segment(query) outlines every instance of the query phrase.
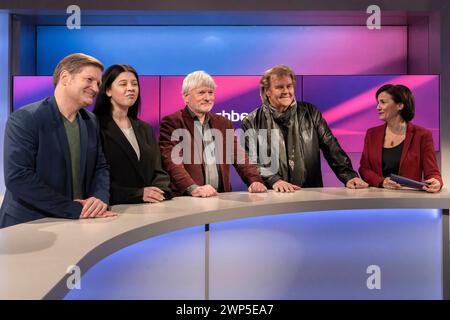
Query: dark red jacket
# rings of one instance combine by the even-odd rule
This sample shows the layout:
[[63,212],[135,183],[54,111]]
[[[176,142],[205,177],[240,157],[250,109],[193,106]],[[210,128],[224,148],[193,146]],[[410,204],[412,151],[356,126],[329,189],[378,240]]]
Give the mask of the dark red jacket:
[[[431,132],[427,129],[410,123],[408,123],[400,163],[398,174],[408,178],[420,181],[435,178],[440,181],[442,187],[443,181],[436,160],[432,136]],[[384,179],[382,172],[382,150],[385,136],[386,124],[368,129],[365,138],[364,150],[361,158],[359,172],[362,178],[372,186],[379,187]]]
[[[203,163],[194,164],[194,128],[195,130],[194,120],[188,112],[187,107],[163,118],[160,127],[160,138],[159,142],[161,151],[161,155],[164,169],[169,173],[171,180],[171,187],[175,195],[182,195],[187,188],[194,184],[201,186],[205,184],[205,169]],[[248,186],[254,182],[259,182],[264,183],[259,174],[256,166],[249,163],[249,159],[247,154],[245,154],[245,162],[242,164],[237,163],[237,155],[234,151],[232,161],[226,161],[226,129],[233,129],[232,122],[222,116],[213,113],[209,113],[210,121],[210,128],[219,130],[222,134],[223,140],[222,144],[216,142],[216,147],[222,148],[222,164],[219,164],[221,180],[224,192],[231,192],[230,170],[229,163],[232,162],[240,176]],[[172,161],[171,156],[173,148],[181,141],[171,141],[172,132],[177,129],[187,129],[191,138],[191,159],[190,163],[185,163],[177,164]],[[239,149],[244,152],[236,138],[229,144],[229,148]],[[199,145],[197,150],[203,150],[203,146]],[[232,153],[228,152],[229,156]]]

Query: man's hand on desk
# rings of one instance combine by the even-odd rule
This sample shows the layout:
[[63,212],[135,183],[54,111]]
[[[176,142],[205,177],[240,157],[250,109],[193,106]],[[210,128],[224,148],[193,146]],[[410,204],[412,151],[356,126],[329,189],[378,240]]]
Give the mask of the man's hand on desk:
[[360,178],[358,177],[356,177],[351,179],[346,183],[346,187],[350,189],[359,189],[366,188],[368,187],[368,183],[367,183]]
[[156,203],[165,200],[164,195],[164,191],[163,191],[157,187],[151,186],[150,187],[146,187],[144,188],[143,197],[143,201],[145,202]]
[[278,180],[278,181],[274,183],[272,187],[274,191],[279,192],[283,192],[281,193],[288,192],[294,192],[301,189],[299,186],[289,183],[283,180]]
[[98,218],[113,217],[118,215],[113,212],[107,210],[108,206],[101,200],[94,197],[91,197],[87,199],[76,199],[73,201],[79,202],[83,207],[79,219],[91,218]]

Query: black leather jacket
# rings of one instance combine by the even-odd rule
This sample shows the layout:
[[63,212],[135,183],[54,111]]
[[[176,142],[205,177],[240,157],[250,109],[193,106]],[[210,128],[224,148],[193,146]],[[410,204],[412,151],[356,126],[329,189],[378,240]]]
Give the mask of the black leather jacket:
[[[293,117],[297,117],[296,125],[298,126],[298,136],[291,139],[295,144],[299,144],[296,150],[300,150],[296,159],[303,171],[297,181],[289,181],[303,187],[322,187],[323,183],[321,170],[320,155],[321,149],[329,165],[340,181],[346,184],[347,181],[358,176],[352,167],[351,161],[347,154],[341,148],[337,140],[333,135],[321,113],[314,105],[304,102],[297,102],[297,106],[296,111]],[[259,129],[274,129],[274,123],[268,106],[264,105],[250,113],[242,122],[242,128],[245,132],[249,129],[255,129],[257,133]],[[282,179],[287,181],[291,180],[281,169],[284,164],[280,164],[278,173],[266,176],[262,175],[268,187],[272,187],[275,182]],[[291,146],[287,146],[287,154],[293,147],[291,143]],[[258,164],[262,167],[258,156]],[[270,143],[270,136],[267,141]],[[248,145],[246,145],[247,150],[248,152]],[[285,162],[284,166],[287,167]]]

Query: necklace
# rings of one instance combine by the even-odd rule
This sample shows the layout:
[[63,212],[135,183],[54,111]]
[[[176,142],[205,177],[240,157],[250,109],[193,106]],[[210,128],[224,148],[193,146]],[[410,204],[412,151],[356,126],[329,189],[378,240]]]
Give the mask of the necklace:
[[401,128],[400,133],[395,133],[388,127],[386,131],[386,138],[388,138],[389,136],[388,142],[390,139],[390,143],[387,144],[391,147],[392,147],[396,144],[398,144],[405,139],[406,133],[406,126],[405,126]]
[[390,138],[390,144],[389,142],[390,147],[394,147],[392,146],[397,145],[402,142],[405,138],[405,134],[401,134],[399,135],[395,135],[395,136]]

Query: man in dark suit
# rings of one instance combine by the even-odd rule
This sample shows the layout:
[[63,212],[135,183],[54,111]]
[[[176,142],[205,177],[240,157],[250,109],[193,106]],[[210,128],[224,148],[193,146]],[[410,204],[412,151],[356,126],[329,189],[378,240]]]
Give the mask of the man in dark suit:
[[171,177],[171,188],[176,195],[190,195],[196,197],[206,197],[215,196],[219,192],[230,192],[231,188],[229,164],[233,164],[241,178],[247,183],[249,192],[267,192],[255,165],[249,163],[249,159],[244,150],[240,146],[234,134],[232,123],[222,116],[210,112],[214,104],[215,84],[211,76],[202,71],[197,71],[187,75],[183,82],[183,97],[187,107],[163,118],[160,128],[160,142],[161,154],[164,167]]
[[53,78],[55,89],[53,96],[26,106],[10,115],[6,126],[4,148],[4,165],[6,192],[0,211],[0,227],[5,227],[46,217],[71,218],[71,219],[105,217],[115,215],[107,210],[109,198],[109,177],[108,166],[101,150],[96,120],[94,115],[82,108],[92,103],[98,91],[103,65],[95,58],[82,54],[72,54],[61,60],[54,72]]

